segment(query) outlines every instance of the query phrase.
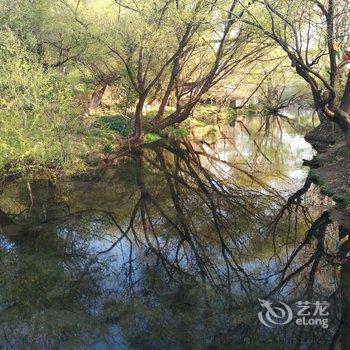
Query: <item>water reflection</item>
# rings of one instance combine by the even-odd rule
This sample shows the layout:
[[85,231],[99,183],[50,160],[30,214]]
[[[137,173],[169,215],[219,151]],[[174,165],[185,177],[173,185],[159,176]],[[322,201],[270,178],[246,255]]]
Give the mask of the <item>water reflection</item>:
[[[314,154],[311,145],[307,143],[304,139],[302,130],[304,129],[307,118],[303,117],[300,121],[286,117],[274,116],[246,117],[239,117],[229,126],[218,127],[213,130],[206,131],[206,129],[195,132],[196,139],[201,138],[203,147],[206,153],[213,154],[222,161],[222,165],[226,161],[247,170],[251,174],[262,179],[266,183],[277,189],[291,193],[297,190],[307,175],[308,169],[302,166],[303,159],[311,159]],[[255,186],[254,182],[248,182],[246,177],[236,177],[236,181],[243,180],[245,186]],[[211,159],[203,165],[211,167],[212,161]],[[224,169],[220,169],[217,175],[222,175]],[[293,183],[291,187],[291,181],[285,181],[290,178]]]
[[[281,138],[285,155],[276,162],[275,153],[256,139],[244,154],[240,136],[235,139],[226,135],[233,129],[222,130],[225,137],[214,145],[206,139],[169,141],[150,145],[131,154],[114,168],[77,178],[53,182],[49,180],[19,181],[3,189],[0,199],[1,240],[0,347],[6,349],[297,349],[319,349],[321,340],[325,350],[332,342],[346,350],[348,315],[348,266],[344,261],[347,245],[337,252],[338,229],[332,218],[332,203],[321,196],[308,180],[295,193],[288,196],[275,185],[277,175],[266,170],[271,162],[277,167],[282,179],[291,175],[282,171],[284,162],[292,159],[299,150],[285,144],[286,138]],[[257,318],[258,298],[294,302],[298,300],[327,300],[332,303],[329,328],[301,327],[291,324],[271,330],[260,324]],[[343,264],[339,279],[334,272]],[[344,236],[347,228],[342,226],[340,238]]]

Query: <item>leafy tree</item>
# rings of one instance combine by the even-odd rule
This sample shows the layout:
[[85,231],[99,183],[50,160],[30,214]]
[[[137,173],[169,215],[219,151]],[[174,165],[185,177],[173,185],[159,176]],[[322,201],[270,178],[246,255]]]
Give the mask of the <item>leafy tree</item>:
[[327,121],[330,120],[337,124],[344,133],[347,144],[350,144],[350,71],[346,68],[350,58],[345,55],[337,58],[337,53],[348,45],[347,27],[343,23],[348,23],[350,16],[349,4],[343,1],[331,0],[324,1],[312,0],[301,2],[293,0],[281,0],[277,1],[259,0],[245,7],[242,19],[244,23],[248,24],[265,35],[269,40],[280,47],[288,56],[292,66],[296,71],[308,84],[312,94],[315,107],[322,124],[321,134],[325,132],[324,127],[328,125]]
[[[100,44],[105,52],[123,66],[117,75],[127,78],[127,84],[137,96],[135,111],[135,133],[128,139],[137,141],[142,135],[142,120],[145,104],[158,100],[158,110],[155,117],[151,122],[151,130],[155,131],[163,129],[170,125],[184,121],[191,113],[202,97],[217,83],[231,74],[238,67],[249,64],[264,53],[269,48],[253,32],[246,30],[233,13],[237,15],[243,10],[237,1],[218,1],[223,10],[219,9],[210,2],[201,0],[175,1],[114,1],[114,17],[110,15],[111,7],[94,6],[94,14],[88,14],[84,6],[79,7],[79,2],[60,0],[70,11],[73,20],[80,24],[86,35]],[[100,16],[106,11],[105,26],[96,26],[91,16]],[[175,110],[170,115],[165,108],[170,103]]]

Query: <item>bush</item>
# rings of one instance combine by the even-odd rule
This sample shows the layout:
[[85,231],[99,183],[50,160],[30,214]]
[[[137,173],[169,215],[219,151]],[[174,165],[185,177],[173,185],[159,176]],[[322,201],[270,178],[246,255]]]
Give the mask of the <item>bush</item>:
[[126,119],[120,116],[105,116],[100,118],[96,123],[95,121],[95,127],[105,128],[116,132],[123,136],[127,136],[130,132],[130,128]]
[[28,165],[40,167],[54,164],[61,165],[68,160],[67,146],[70,139],[67,130],[72,130],[73,117],[77,115],[78,107],[74,101],[73,92],[65,85],[61,75],[43,67],[33,54],[27,51],[14,33],[9,30],[2,30],[0,34],[0,123],[1,127],[0,144],[2,151],[0,157],[0,168],[6,166],[11,169],[17,171],[21,170]]

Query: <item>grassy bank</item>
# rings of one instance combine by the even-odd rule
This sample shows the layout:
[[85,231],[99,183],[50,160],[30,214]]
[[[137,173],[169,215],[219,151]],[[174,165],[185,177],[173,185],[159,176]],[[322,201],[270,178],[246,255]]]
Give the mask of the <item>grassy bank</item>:
[[[124,112],[116,103],[112,108],[98,107],[87,117],[82,117],[82,109],[76,102],[74,92],[70,91],[60,99],[55,100],[55,91],[48,91],[48,87],[43,85],[43,96],[35,96],[36,102],[30,100],[30,92],[25,97],[31,106],[17,104],[15,110],[10,105],[7,111],[2,111],[2,119],[7,128],[0,138],[4,152],[0,155],[0,173],[2,178],[9,176],[29,174],[45,173],[73,175],[99,165],[99,158],[101,154],[107,155],[116,153],[121,144],[126,144],[120,141],[133,132],[134,123],[133,112]],[[142,143],[151,143],[165,137],[178,138],[190,135],[193,129],[203,129],[206,134],[219,125],[227,123],[234,117],[232,111],[228,108],[220,108],[214,105],[199,105],[190,118],[180,125],[171,126],[159,134],[149,131],[149,121],[155,116],[156,110],[149,109],[142,118],[144,133]],[[18,117],[15,124],[11,123],[9,119],[14,112]],[[24,74],[33,74],[31,70]],[[38,80],[32,84],[40,84]],[[43,83],[51,84],[50,80]]]

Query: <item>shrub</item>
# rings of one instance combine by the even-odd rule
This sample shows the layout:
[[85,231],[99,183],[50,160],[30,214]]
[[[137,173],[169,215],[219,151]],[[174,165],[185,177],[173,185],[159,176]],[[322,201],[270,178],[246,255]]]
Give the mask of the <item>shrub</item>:
[[6,166],[16,171],[21,170],[28,164],[40,167],[54,164],[61,165],[66,162],[68,157],[67,146],[69,139],[67,130],[72,130],[73,118],[77,113],[78,107],[74,101],[73,92],[64,84],[63,77],[59,74],[44,68],[32,53],[26,50],[14,33],[9,30],[2,30],[0,34],[0,125],[1,129],[0,140],[0,146],[2,150],[0,157],[0,168]]
[[99,119],[95,124],[96,127],[105,128],[116,132],[123,136],[127,136],[129,133],[130,129],[128,123],[128,121],[124,118],[120,116],[104,116]]

